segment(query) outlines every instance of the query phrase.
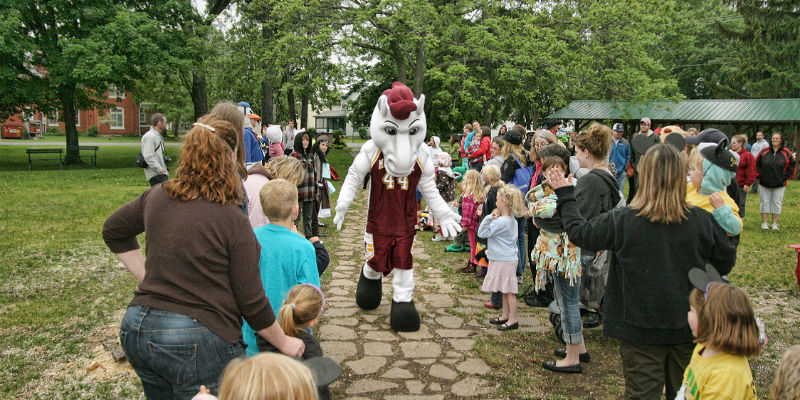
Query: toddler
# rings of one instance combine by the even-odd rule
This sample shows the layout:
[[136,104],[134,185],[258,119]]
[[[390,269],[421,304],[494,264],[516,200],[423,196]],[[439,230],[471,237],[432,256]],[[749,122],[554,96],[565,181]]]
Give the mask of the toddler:
[[268,142],[268,153],[271,158],[275,158],[284,156],[284,145],[282,141],[282,133],[279,125],[269,125],[262,141]]
[[795,345],[788,350],[784,356],[781,364],[775,373],[775,377],[772,384],[769,398],[776,400],[791,400],[800,399],[800,345]]
[[521,193],[516,187],[501,183],[497,188],[496,201],[497,208],[483,218],[478,229],[478,235],[487,238],[488,244],[486,254],[489,260],[488,272],[483,282],[481,290],[487,292],[502,292],[503,299],[501,317],[488,321],[497,326],[500,331],[518,329],[516,295],[518,291],[518,284],[516,275],[518,262],[517,225],[515,218],[524,215],[524,207]]
[[694,149],[689,157],[689,175],[690,181],[687,186],[687,204],[702,208],[711,213],[722,228],[731,236],[739,235],[743,225],[739,213],[739,208],[735,201],[727,194],[726,187],[735,176],[738,164],[738,157],[724,147],[713,144],[703,143]]
[[470,258],[466,267],[459,270],[464,273],[476,273],[476,261],[475,257],[476,251],[476,233],[479,223],[479,219],[482,213],[481,206],[484,200],[484,192],[480,173],[476,170],[467,170],[461,183],[462,191],[462,200],[461,204],[462,212],[461,226],[467,231],[470,247]]
[[756,356],[760,350],[759,331],[751,304],[742,290],[723,282],[714,268],[708,265],[705,272],[698,269],[692,269],[689,274],[690,280],[695,287],[690,294],[690,310],[687,316],[688,322],[697,343],[688,366],[685,371],[682,385],[677,394],[676,400],[709,398],[756,399],[756,391],[747,357]]

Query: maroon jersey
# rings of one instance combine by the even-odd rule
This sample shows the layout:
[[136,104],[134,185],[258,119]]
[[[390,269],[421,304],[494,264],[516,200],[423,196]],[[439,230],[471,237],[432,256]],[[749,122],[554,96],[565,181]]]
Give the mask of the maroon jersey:
[[415,229],[417,205],[416,200],[416,188],[422,174],[422,170],[418,159],[410,175],[403,177],[393,177],[387,174],[384,165],[384,156],[379,149],[372,161],[369,204],[366,232],[373,234],[396,235],[415,234]]

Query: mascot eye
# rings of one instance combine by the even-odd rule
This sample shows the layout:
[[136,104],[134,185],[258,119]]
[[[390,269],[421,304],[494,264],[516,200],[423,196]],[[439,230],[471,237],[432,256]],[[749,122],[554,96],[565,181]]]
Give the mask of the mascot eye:
[[409,130],[409,134],[411,135],[414,135],[418,133],[420,129],[415,127],[416,128],[412,128]]
[[383,130],[389,135],[393,135],[392,136],[397,134],[397,129],[393,127],[387,127]]

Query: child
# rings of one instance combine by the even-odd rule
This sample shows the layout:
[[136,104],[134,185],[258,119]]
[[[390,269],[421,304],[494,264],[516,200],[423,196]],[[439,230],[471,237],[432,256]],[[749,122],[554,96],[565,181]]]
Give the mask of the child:
[[[260,267],[261,277],[267,297],[271,300],[275,315],[279,314],[278,305],[282,302],[290,288],[300,283],[311,283],[319,287],[319,277],[314,246],[297,233],[293,223],[298,214],[297,189],[292,183],[282,179],[277,179],[267,182],[259,193],[263,211],[269,219],[269,224],[253,229],[261,248]],[[257,353],[256,332],[245,322],[242,329],[247,355],[252,356]]]
[[[444,151],[437,154],[438,170],[436,174],[436,180],[437,188],[442,198],[446,203],[451,204],[455,201],[455,177],[451,168],[450,169],[452,161],[450,155]],[[439,233],[438,221],[434,221],[434,229],[436,233],[432,241],[443,241],[449,239],[443,236]]]
[[733,153],[723,147],[712,144],[702,143],[689,155],[689,173],[690,181],[687,186],[686,200],[689,205],[702,208],[711,213],[719,225],[732,237],[738,236],[743,225],[739,213],[739,208],[735,201],[726,193],[726,187],[736,175],[738,161]]
[[[294,142],[294,153],[291,155],[301,161],[306,171],[306,180],[298,187],[300,208],[300,214],[302,214],[302,220],[303,232],[306,238],[314,237],[314,230],[313,221],[317,211],[314,208],[314,203],[317,199],[318,195],[316,170],[315,169],[315,156],[312,146],[312,137],[306,132],[301,130],[296,136]],[[299,226],[299,214],[296,222]]]
[[775,373],[775,377],[772,384],[769,398],[776,400],[794,400],[800,398],[800,345],[795,345],[788,350],[784,356],[781,364]]
[[209,390],[202,386],[199,393],[191,400],[316,400],[318,388],[322,386],[326,386],[339,377],[341,370],[333,360],[323,357],[307,360],[301,362],[281,354],[273,353],[261,353],[244,361],[236,359],[227,366],[223,376],[218,398],[210,394]]
[[503,293],[502,312],[501,317],[488,321],[492,324],[499,325],[498,330],[502,331],[518,329],[516,294],[518,290],[518,284],[516,274],[518,262],[517,225],[515,218],[524,215],[524,208],[521,193],[515,186],[500,184],[497,191],[496,202],[497,207],[491,214],[484,217],[480,224],[478,231],[479,235],[488,239],[488,245],[486,253],[489,260],[488,272],[480,290],[487,292],[499,291]]
[[675,399],[725,398],[732,399],[756,399],[755,385],[747,358],[758,354],[760,349],[759,333],[754,314],[748,299],[742,290],[721,281],[716,270],[709,265],[704,272],[698,269],[692,269],[689,274],[690,280],[695,287],[689,296],[690,308],[687,317],[688,322],[697,343],[688,366],[684,373],[683,383]]
[[[323,356],[321,345],[316,339],[306,328],[313,328],[318,324],[325,302],[325,298],[321,290],[313,284],[301,284],[295,286],[290,290],[285,299],[278,315],[278,321],[287,336],[297,337],[305,343],[305,350],[301,358],[306,359]],[[257,338],[259,352],[280,352],[274,346],[265,340]],[[326,386],[320,389],[320,399],[331,399],[330,389]]]
[[[557,214],[557,197],[546,181],[545,182],[531,189],[527,195],[528,199],[532,201],[529,205],[531,215],[534,219],[534,224],[541,229],[533,250],[532,255],[536,265],[535,289],[537,292],[545,288],[549,273],[558,274],[568,281],[571,287],[581,275],[580,248],[570,242]],[[559,168],[566,172],[567,165],[561,157],[553,156],[546,156],[541,160],[543,175],[547,176],[547,171],[553,168]]]
[[[480,215],[485,216],[490,214],[496,207],[496,198],[498,189],[503,182],[500,179],[500,167],[494,166],[486,166],[482,169],[481,173],[484,185],[484,200]],[[479,248],[476,252],[476,257],[477,263],[480,268],[475,277],[482,277],[486,276],[488,265],[488,260],[485,254],[488,243],[487,239],[479,234],[477,238]],[[485,250],[480,250],[481,246]]]
[[276,158],[284,156],[284,145],[282,141],[282,133],[279,125],[269,125],[263,138],[262,137],[262,142],[268,142],[268,154],[270,158]]
[[475,257],[476,251],[476,233],[479,223],[479,219],[482,211],[481,206],[484,200],[484,193],[481,176],[477,170],[472,169],[467,171],[461,184],[462,190],[462,214],[461,225],[467,231],[470,245],[470,258],[466,267],[462,268],[459,272],[468,273],[476,273],[476,261]]

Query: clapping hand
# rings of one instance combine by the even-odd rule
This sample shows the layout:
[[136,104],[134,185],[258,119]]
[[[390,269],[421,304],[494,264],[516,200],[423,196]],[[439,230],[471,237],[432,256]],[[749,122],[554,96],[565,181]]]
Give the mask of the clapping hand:
[[559,168],[555,167],[547,171],[547,181],[549,186],[554,190],[558,189],[562,187],[569,186],[573,185],[573,177],[571,173],[566,179],[564,176],[564,172]]

